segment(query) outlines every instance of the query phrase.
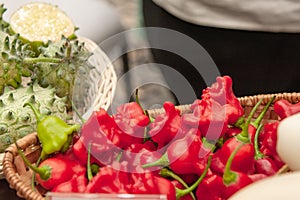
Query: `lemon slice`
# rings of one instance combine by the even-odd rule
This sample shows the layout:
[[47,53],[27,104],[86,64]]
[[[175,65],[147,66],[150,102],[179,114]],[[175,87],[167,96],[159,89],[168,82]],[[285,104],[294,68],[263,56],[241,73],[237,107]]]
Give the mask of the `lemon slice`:
[[30,42],[43,42],[45,45],[49,40],[54,41],[59,41],[63,35],[68,38],[72,36],[75,31],[75,27],[72,21],[67,14],[58,7],[58,6],[47,3],[36,2],[34,3],[29,3],[24,5],[20,8],[14,13],[12,15],[10,19],[10,25],[13,32],[21,35],[19,36]]

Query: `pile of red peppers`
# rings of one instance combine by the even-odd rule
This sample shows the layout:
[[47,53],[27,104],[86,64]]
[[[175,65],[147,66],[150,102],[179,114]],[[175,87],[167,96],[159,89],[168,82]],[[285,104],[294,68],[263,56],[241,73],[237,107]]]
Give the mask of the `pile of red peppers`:
[[[242,188],[254,182],[269,176],[275,175],[284,164],[276,152],[277,128],[280,121],[262,123],[263,118],[270,105],[273,103],[273,98],[255,120],[253,116],[261,101],[254,106],[248,117],[244,116],[244,110],[232,89],[232,79],[228,76],[221,76],[216,78],[216,82],[204,89],[201,98],[194,101],[191,105],[191,113],[182,114],[171,102],[165,102],[163,106],[165,112],[161,114],[154,119],[148,116],[138,103],[134,102],[126,103],[117,108],[116,113],[111,115],[104,109],[95,110],[90,118],[83,124],[78,135],[73,138],[73,143],[65,153],[59,152],[50,156],[41,162],[38,168],[43,171],[37,174],[37,182],[48,191],[59,192],[102,193],[153,194],[166,194],[168,199],[188,199],[225,200]],[[282,118],[300,111],[300,105],[296,106],[280,100],[274,103],[274,111]],[[48,173],[46,177],[40,176],[44,174]]]

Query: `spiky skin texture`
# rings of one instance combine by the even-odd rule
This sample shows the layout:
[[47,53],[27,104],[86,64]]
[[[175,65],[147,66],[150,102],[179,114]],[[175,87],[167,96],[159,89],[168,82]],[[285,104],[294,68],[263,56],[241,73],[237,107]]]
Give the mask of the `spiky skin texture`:
[[36,131],[36,118],[34,114],[29,106],[24,106],[25,102],[30,102],[34,104],[42,114],[49,115],[53,115],[57,116],[66,121],[71,120],[71,116],[67,114],[66,105],[66,98],[60,98],[55,95],[55,89],[50,87],[46,88],[42,88],[36,83],[28,87],[21,87],[12,90],[7,87],[5,88],[5,92],[0,97],[0,153],[4,152],[5,148],[6,148],[16,140],[21,138],[28,134]]
[[3,18],[3,15],[6,11],[7,10],[4,6],[4,4],[1,4],[0,7],[0,30],[4,31],[8,30],[9,24],[10,23],[6,22]]
[[25,57],[31,57],[35,55],[30,49],[28,45],[24,45],[18,38],[17,34],[11,36],[4,32],[0,30],[0,50],[1,54],[0,55],[0,94],[2,94],[5,86],[10,86],[14,88],[18,88],[22,81],[22,76],[27,77],[31,75],[31,71],[29,69],[29,65],[22,62]]
[[34,65],[34,71],[35,77],[39,83],[42,87],[53,86],[56,90],[56,94],[60,97],[67,97],[69,106],[71,104],[72,96],[76,77],[83,75],[84,76],[90,72],[88,71],[94,67],[88,62],[89,57],[93,54],[84,47],[84,43],[82,43],[77,40],[70,40],[62,36],[62,40],[56,42],[50,41],[47,47],[41,47],[39,52],[41,52],[39,57],[43,57],[58,58],[63,61],[59,63],[43,63],[41,62]]

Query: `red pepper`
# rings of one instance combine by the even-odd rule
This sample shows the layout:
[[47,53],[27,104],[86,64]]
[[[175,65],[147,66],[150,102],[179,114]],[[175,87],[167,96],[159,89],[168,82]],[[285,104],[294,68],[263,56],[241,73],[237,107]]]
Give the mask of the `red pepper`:
[[81,166],[78,168],[75,166],[80,164],[76,161],[69,158],[71,157],[67,154],[63,155],[58,155],[59,153],[54,157],[50,157],[44,160],[40,163],[38,162],[37,166],[32,165],[28,159],[26,157],[20,148],[17,143],[15,143],[19,154],[22,158],[27,167],[29,167],[34,173],[35,177],[40,185],[47,190],[51,190],[52,189],[56,186],[71,179],[72,177],[75,173],[82,174],[85,172],[85,168]]
[[245,144],[240,144],[231,154],[226,163],[225,168],[223,175],[223,182],[226,187],[224,191],[224,195],[225,199],[227,199],[236,192],[246,186],[252,183],[252,179],[248,176],[250,175],[244,173],[233,171],[231,167],[235,156],[236,156],[239,151]]
[[285,164],[281,159],[278,154],[276,149],[277,141],[277,129],[280,122],[279,121],[275,121],[273,122],[265,123],[264,128],[260,134],[258,143],[260,146],[260,152],[265,155],[265,156],[270,158],[274,161],[278,168],[280,168]]
[[[79,162],[83,165],[86,165],[88,156],[88,150],[83,141],[83,139],[81,136],[72,147],[72,149],[78,161]],[[95,163],[102,166],[103,165],[102,162],[91,155],[91,163]]]
[[158,194],[160,193],[157,187],[156,179],[155,178],[154,174],[148,171],[144,171],[143,173],[130,173],[129,176],[130,182],[128,186],[128,190],[129,190],[131,194]]
[[163,106],[165,111],[165,113],[161,114],[155,118],[154,122],[151,123],[149,133],[153,141],[157,143],[158,145],[158,149],[162,148],[172,141],[175,137],[179,137],[178,135],[180,132],[181,119],[179,110],[176,109],[173,103],[169,102],[165,102]]
[[[74,166],[75,162],[66,159],[60,158],[49,158],[43,161],[42,161],[38,167],[33,166],[29,167],[36,173],[36,178],[38,183],[44,188],[48,190],[50,190],[54,188],[54,187],[71,179],[75,172],[72,170]],[[29,166],[28,163],[27,166]]]
[[230,126],[224,135],[224,141],[226,141],[228,139],[233,137],[237,135],[242,132],[241,128],[232,126],[231,128]]
[[166,179],[161,177],[156,176],[154,177],[157,185],[157,188],[159,192],[159,194],[164,194],[166,195],[168,200],[174,200],[178,199],[176,197],[176,192],[175,187],[172,183],[172,182]]
[[[140,143],[136,143],[131,145],[127,148],[125,148],[121,155],[120,162],[124,161],[128,162],[128,167],[130,171],[130,172],[134,172],[137,170],[142,170],[138,167],[141,166],[147,163],[152,162],[160,158],[162,154],[158,151],[156,151],[156,147],[152,141],[148,140],[148,141],[142,144]],[[158,170],[157,166],[152,168],[147,169],[153,171],[154,171]]]
[[223,194],[226,188],[224,184],[223,185],[223,181],[222,177],[216,174],[212,174],[210,175],[205,177],[205,179],[201,182],[197,188],[196,193],[196,195],[197,199],[210,200],[225,200],[224,194]]
[[132,137],[135,137],[141,139],[138,141],[142,142],[144,137],[145,128],[149,123],[150,121],[148,116],[144,114],[144,112],[138,103],[134,102],[130,102],[121,105],[117,108],[116,113],[113,117],[114,120],[118,127],[126,134]]
[[157,160],[151,163],[143,165],[144,168],[156,166],[163,166],[163,167],[167,166],[171,169],[178,174],[198,174],[198,175],[202,174],[206,164],[208,155],[210,154],[210,149],[207,149],[203,144],[198,134],[197,136],[198,130],[196,129],[190,129],[189,133],[183,138],[176,140],[172,143],[168,147],[165,153]]
[[73,145],[73,150],[75,155],[77,156],[81,163],[87,163],[87,147],[92,144],[91,152],[91,156],[96,159],[92,159],[92,162],[96,161],[95,162],[100,165],[111,164],[115,160],[117,155],[122,151],[122,148],[130,144],[136,140],[132,137],[122,132],[115,123],[113,119],[103,108],[98,111],[94,111],[91,116],[83,125],[81,129],[81,136],[79,140]]
[[211,168],[214,172],[219,173],[223,173],[224,171],[225,165],[230,155],[235,148],[241,144],[245,144],[239,151],[235,157],[232,164],[232,169],[236,171],[245,173],[250,174],[254,173],[255,170],[254,165],[254,148],[252,144],[250,143],[244,143],[238,140],[234,137],[227,140],[220,149],[215,152],[213,156],[212,164]]
[[127,162],[118,163],[114,162],[112,165],[108,165],[100,168],[100,170],[92,179],[88,184],[85,192],[90,193],[107,193],[144,194],[166,194],[168,197],[168,199],[176,199],[175,188],[169,180],[156,176],[149,171],[145,171],[142,173],[128,173],[126,167],[127,169]]
[[255,166],[256,170],[255,173],[258,174],[264,174],[270,176],[275,174],[279,169],[274,161],[269,157],[268,157],[262,153],[261,152],[259,149],[258,138],[261,130],[263,126],[264,125],[260,124],[256,132],[254,139],[255,157]]
[[126,193],[131,193],[128,189],[129,181],[127,172],[123,171],[117,166],[114,166],[117,168],[115,168],[111,165],[107,165],[105,166],[100,168],[98,173],[90,180],[86,188],[85,192],[90,193],[121,193],[119,194]]
[[202,99],[207,100],[207,99],[211,99],[217,102],[222,106],[226,106],[226,115],[228,119],[227,119],[229,124],[233,124],[236,123],[239,118],[243,116],[244,112],[244,111],[239,101],[236,97],[233,91],[232,86],[232,80],[230,76],[220,76],[216,78],[216,82],[211,85],[213,86],[207,88],[203,90],[202,95]]
[[274,112],[279,116],[281,120],[287,117],[297,113],[300,112],[300,102],[293,104],[288,101],[284,99],[280,99],[274,103]]
[[255,170],[254,165],[254,157],[255,153],[253,145],[250,143],[248,131],[249,129],[249,125],[251,121],[253,116],[263,99],[260,99],[251,111],[247,119],[243,125],[241,133],[225,141],[221,148],[216,151],[213,156],[212,165],[211,167],[214,172],[223,173],[225,165],[232,152],[239,146],[242,144],[244,144],[239,150],[235,156],[233,162],[231,166],[234,171],[240,172],[248,174],[252,174]]
[[191,104],[192,113],[183,114],[182,117],[182,123],[189,126],[193,128],[196,128],[200,130],[201,134],[209,140],[217,140],[223,136],[227,130],[228,128],[228,120],[225,114],[226,113],[224,107],[223,107],[217,102],[211,99],[209,100],[202,100],[196,99],[192,105]]
[[60,184],[53,188],[52,191],[53,192],[71,193],[82,193],[85,191],[88,181],[85,174],[77,175],[79,174],[74,174],[72,178],[68,181]]

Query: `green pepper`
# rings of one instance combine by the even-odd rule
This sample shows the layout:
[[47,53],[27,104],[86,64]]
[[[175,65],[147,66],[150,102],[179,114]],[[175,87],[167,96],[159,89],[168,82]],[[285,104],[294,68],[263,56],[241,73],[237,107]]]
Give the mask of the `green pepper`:
[[71,141],[73,137],[73,133],[76,131],[80,128],[79,124],[70,125],[68,124],[63,120],[56,116],[51,115],[47,116],[48,115],[43,115],[35,108],[33,104],[29,103],[25,103],[24,106],[30,106],[33,111],[35,116],[37,120],[37,133],[40,143],[41,141],[42,146],[41,159],[43,160],[49,155],[56,152],[63,152],[67,150]]

